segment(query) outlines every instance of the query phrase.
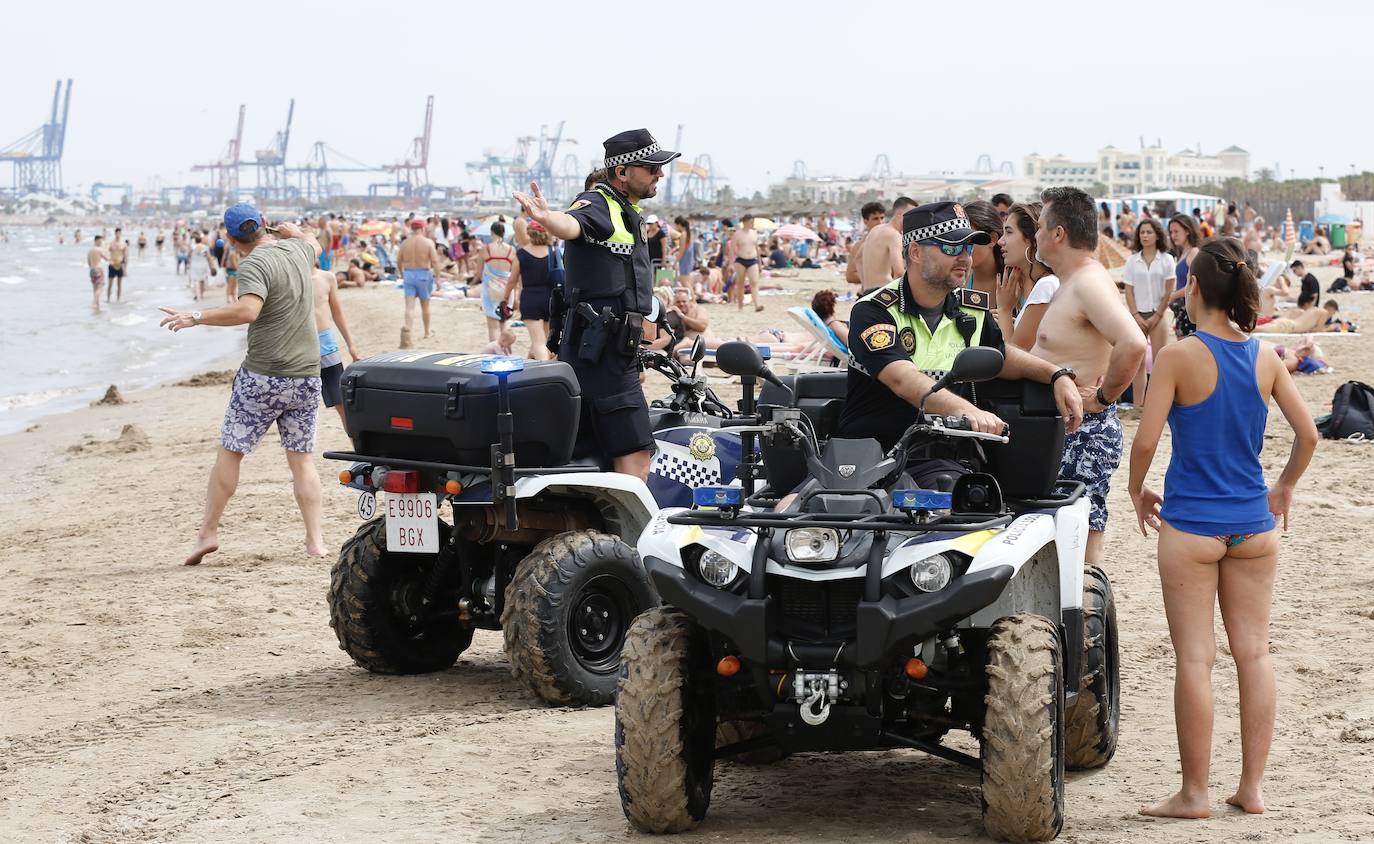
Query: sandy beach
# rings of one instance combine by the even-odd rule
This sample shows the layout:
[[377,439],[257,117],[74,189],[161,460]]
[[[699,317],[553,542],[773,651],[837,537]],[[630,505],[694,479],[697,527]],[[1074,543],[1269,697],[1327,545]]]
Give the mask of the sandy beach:
[[[197,527],[228,389],[226,378],[204,377],[194,386],[167,385],[126,395],[127,402],[44,418],[31,430],[0,437],[0,461],[8,478],[0,503],[0,838],[9,841],[271,841],[290,840],[615,841],[637,838],[622,815],[615,787],[612,709],[553,709],[533,698],[510,676],[498,633],[480,632],[453,670],[421,677],[376,677],[353,665],[330,631],[325,597],[332,558],[310,560],[275,433],[244,464],[241,484],[224,517],[221,550],[196,569],[180,565]],[[1122,466],[1112,489],[1108,567],[1118,593],[1123,685],[1120,751],[1105,769],[1069,776],[1064,842],[1268,841],[1315,842],[1374,840],[1374,671],[1374,558],[1363,530],[1374,521],[1374,445],[1323,441],[1296,495],[1291,530],[1283,538],[1272,631],[1280,704],[1263,817],[1227,811],[1223,803],[1239,772],[1236,677],[1223,638],[1215,675],[1217,718],[1211,820],[1186,822],[1144,819],[1135,810],[1172,792],[1179,783],[1171,700],[1172,659],[1155,568],[1155,541],[1136,532]],[[910,750],[870,754],[800,755],[768,768],[720,766],[708,820],[682,839],[729,842],[982,840],[978,773]],[[1322,342],[1334,374],[1298,377],[1299,389],[1314,414],[1324,414],[1338,384],[1374,373],[1374,294],[1336,296],[1367,334]],[[341,293],[357,342],[366,355],[396,348],[403,307],[399,291],[378,287]],[[793,329],[785,312],[825,286],[843,290],[843,278],[831,271],[806,271],[757,314],[707,305],[717,334],[740,334],[770,326]],[[432,350],[472,351],[486,343],[475,305],[435,300]],[[326,541],[336,549],[356,530],[355,494],[336,484],[337,464],[317,459],[324,492]],[[1292,436],[1275,408],[1262,460],[1272,480],[1286,457]],[[347,446],[337,416],[322,410],[319,450]],[[1167,432],[1151,483],[1159,488],[1167,461]],[[1337,270],[1317,268],[1324,289]],[[664,394],[662,382],[650,380],[649,398]]]

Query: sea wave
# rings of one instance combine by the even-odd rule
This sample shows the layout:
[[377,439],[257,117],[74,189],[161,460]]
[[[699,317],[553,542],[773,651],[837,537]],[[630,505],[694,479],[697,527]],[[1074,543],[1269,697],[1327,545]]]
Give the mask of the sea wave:
[[12,285],[16,285],[24,283],[25,279],[18,276],[0,276],[0,284]]
[[67,387],[42,390],[8,396],[0,396],[0,412],[5,412],[16,409],[37,406],[61,397],[78,393],[89,388],[75,387]]

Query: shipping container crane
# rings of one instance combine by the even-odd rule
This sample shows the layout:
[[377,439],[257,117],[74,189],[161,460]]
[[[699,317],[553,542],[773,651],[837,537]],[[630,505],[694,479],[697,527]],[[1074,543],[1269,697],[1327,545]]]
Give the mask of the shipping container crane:
[[253,194],[258,202],[287,199],[295,193],[295,189],[287,184],[285,161],[294,110],[294,97],[290,102],[285,127],[276,133],[269,147],[260,149],[255,152],[255,161],[241,163],[256,166],[257,174],[257,184]]
[[405,160],[393,165],[386,165],[385,169],[395,175],[396,190],[398,195],[409,196],[416,194],[422,187],[429,186],[430,182],[427,168],[430,148],[434,99],[432,94],[427,99],[426,110],[422,135],[413,139],[410,149]]
[[196,171],[208,170],[211,174],[211,191],[215,202],[225,204],[237,199],[238,189],[238,174],[246,106],[241,104],[239,110],[236,130],[234,136],[229,141],[224,152],[218,160],[207,164],[194,165],[191,170]]
[[[61,165],[68,119],[72,79],[67,79],[65,97],[62,96],[62,80],[56,83],[49,122],[0,150],[0,161],[10,161],[14,164],[13,185],[16,193],[43,193],[64,196]],[[61,117],[59,121],[59,100],[61,100]]]

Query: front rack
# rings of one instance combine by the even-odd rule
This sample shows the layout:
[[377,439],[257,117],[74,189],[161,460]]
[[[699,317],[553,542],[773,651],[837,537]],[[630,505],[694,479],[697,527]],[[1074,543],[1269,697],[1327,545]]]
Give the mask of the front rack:
[[922,522],[908,515],[888,514],[848,515],[817,513],[732,513],[728,511],[704,510],[691,510],[667,516],[667,520],[670,524],[727,527],[789,528],[800,527],[821,527],[842,530],[859,530],[913,532],[948,532],[969,533],[1005,526],[1013,520],[1012,513],[989,517],[982,514],[975,516],[948,515]]

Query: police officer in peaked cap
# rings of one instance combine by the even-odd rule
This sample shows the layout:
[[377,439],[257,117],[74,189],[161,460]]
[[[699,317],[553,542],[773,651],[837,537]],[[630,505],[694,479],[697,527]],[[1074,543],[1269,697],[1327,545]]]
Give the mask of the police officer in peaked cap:
[[[852,355],[849,366],[847,399],[835,436],[877,439],[886,450],[916,419],[916,410],[938,377],[950,369],[958,353],[972,345],[994,347],[1005,354],[1001,378],[1030,380],[1052,385],[1056,402],[1069,430],[1074,430],[1082,419],[1082,405],[1072,369],[1058,366],[1005,342],[990,314],[987,293],[966,287],[974,244],[989,244],[989,235],[973,228],[959,203],[945,201],[921,205],[903,214],[905,275],[859,299],[851,310],[849,338]],[[966,416],[974,430],[1000,434],[1004,422],[994,414],[978,407],[957,389],[931,394],[925,406],[933,414]],[[969,470],[952,460],[934,455],[909,468],[921,488],[951,489],[955,477]]]
[[601,453],[613,462],[615,471],[647,479],[654,445],[647,406],[639,379],[638,354],[645,320],[657,317],[657,301],[653,295],[653,269],[644,233],[640,201],[655,196],[665,167],[681,154],[663,149],[646,129],[624,131],[604,141],[604,179],[576,197],[565,211],[552,210],[536,182],[530,184],[530,194],[514,193],[524,213],[565,243],[565,286],[551,301],[550,348],[572,367],[579,379],[582,395],[582,430],[592,429]]

